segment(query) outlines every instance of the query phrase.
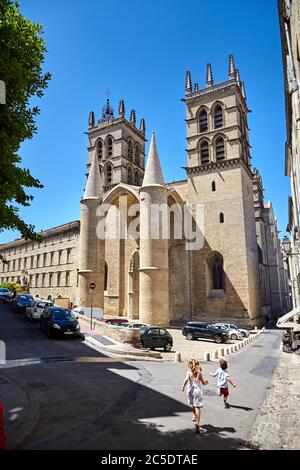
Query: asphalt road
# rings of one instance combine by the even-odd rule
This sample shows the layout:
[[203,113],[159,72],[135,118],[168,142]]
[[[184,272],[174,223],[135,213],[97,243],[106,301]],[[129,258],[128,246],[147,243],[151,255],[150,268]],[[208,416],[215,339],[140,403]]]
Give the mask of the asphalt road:
[[[129,361],[101,354],[77,339],[48,340],[37,324],[31,324],[7,306],[0,305],[0,339],[7,344],[7,366],[0,366],[0,377],[3,383],[16,383],[26,389],[30,399],[30,406],[35,406],[35,422],[28,436],[19,445],[19,449],[145,449],[175,450],[184,449],[243,449],[255,418],[262,403],[265,393],[271,382],[272,374],[278,358],[281,336],[281,332],[274,330],[268,331],[244,349],[228,358],[229,372],[238,386],[230,389],[229,402],[232,408],[224,409],[222,399],[216,395],[216,380],[208,374],[216,369],[216,363],[203,363],[204,376],[209,380],[209,385],[204,387],[204,407],[202,413],[202,426],[208,430],[206,434],[195,435],[190,410],[186,403],[186,396],[180,389],[186,370],[185,364],[143,361]],[[14,406],[18,409],[18,394]],[[27,419],[31,419],[31,409]]]

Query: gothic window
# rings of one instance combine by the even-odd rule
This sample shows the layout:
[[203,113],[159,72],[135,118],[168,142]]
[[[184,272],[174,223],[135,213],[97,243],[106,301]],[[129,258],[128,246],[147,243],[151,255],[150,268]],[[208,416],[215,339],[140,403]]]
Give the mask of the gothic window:
[[140,153],[139,145],[137,144],[135,147],[135,164],[139,165]]
[[224,289],[223,276],[223,264],[222,260],[220,256],[217,255],[213,257],[212,264],[212,279],[213,289]]
[[220,223],[224,223],[224,214],[222,211],[219,215],[219,217]]
[[216,185],[215,181],[212,181],[211,188],[212,186],[212,191],[215,192],[216,190]]
[[215,108],[214,115],[214,126],[215,128],[219,128],[223,126],[223,111],[221,106],[219,105],[218,104]]
[[112,157],[113,153],[113,145],[112,138],[110,137],[108,137],[107,142],[107,156],[108,158]]
[[200,146],[200,150],[201,164],[203,165],[209,163],[209,148],[208,143],[207,141],[203,141]]
[[132,184],[132,170],[130,166],[128,169],[127,179],[127,183],[129,184]]
[[112,180],[112,167],[110,164],[106,166],[106,184],[111,184]]
[[216,161],[219,161],[225,159],[225,146],[223,137],[218,137],[215,143],[215,147]]
[[97,155],[99,160],[101,160],[103,156],[103,145],[101,140],[99,140],[97,146]]
[[135,175],[134,181],[136,186],[139,186],[140,184],[140,178],[138,170],[137,172],[136,170]]
[[200,113],[199,118],[199,124],[200,132],[204,132],[208,130],[208,121],[207,112],[204,110],[203,109]]
[[104,267],[104,291],[107,291],[108,285],[108,267],[107,262],[105,262]]
[[129,141],[128,144],[128,160],[131,161],[133,160],[133,145],[132,141]]

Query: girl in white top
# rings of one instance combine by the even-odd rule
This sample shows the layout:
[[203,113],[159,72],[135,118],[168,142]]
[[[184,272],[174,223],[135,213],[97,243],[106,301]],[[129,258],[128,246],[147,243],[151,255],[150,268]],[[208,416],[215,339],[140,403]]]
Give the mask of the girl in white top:
[[186,374],[182,387],[182,391],[184,391],[187,384],[187,390],[188,404],[192,407],[193,411],[193,420],[195,423],[196,433],[202,432],[206,432],[206,429],[200,428],[200,418],[201,414],[200,410],[203,406],[203,393],[202,389],[201,384],[206,385],[208,384],[208,381],[203,378],[202,374],[202,370],[198,361],[191,359],[188,364],[189,370]]

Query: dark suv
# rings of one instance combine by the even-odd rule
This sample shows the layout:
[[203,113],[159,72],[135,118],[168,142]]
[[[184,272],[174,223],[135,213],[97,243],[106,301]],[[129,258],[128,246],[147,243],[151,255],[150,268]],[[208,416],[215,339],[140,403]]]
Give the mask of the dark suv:
[[151,349],[162,348],[167,352],[171,351],[173,344],[173,340],[171,335],[166,329],[161,327],[156,327],[148,326],[141,329],[140,332],[140,342],[142,347]]
[[217,343],[222,343],[226,342],[229,338],[229,336],[226,330],[221,330],[207,323],[203,322],[188,322],[183,329],[182,333],[186,338],[188,340],[192,340],[200,338],[203,339],[211,339]]

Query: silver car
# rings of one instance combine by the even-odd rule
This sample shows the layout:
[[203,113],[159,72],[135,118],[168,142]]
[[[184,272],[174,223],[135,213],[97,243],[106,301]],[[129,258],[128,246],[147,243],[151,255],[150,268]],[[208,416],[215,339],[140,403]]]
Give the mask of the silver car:
[[213,325],[211,325],[217,328],[224,329],[226,329],[228,333],[230,341],[231,340],[241,340],[243,337],[242,333],[237,329],[233,328],[230,328],[228,325],[230,324],[217,323]]
[[30,319],[30,321],[39,320],[42,313],[44,309],[55,305],[52,302],[43,300],[44,299],[35,299],[35,300],[31,302],[29,306],[27,307],[25,312],[24,317]]

